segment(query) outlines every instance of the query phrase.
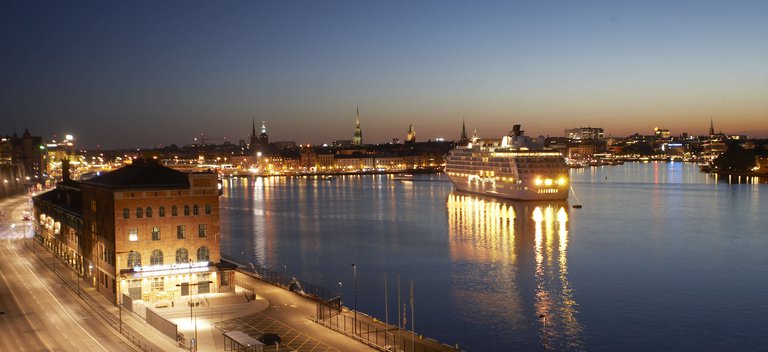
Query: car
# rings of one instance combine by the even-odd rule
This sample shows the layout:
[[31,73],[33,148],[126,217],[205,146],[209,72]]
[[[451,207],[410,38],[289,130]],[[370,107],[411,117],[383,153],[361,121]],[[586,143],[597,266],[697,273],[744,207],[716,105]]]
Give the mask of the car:
[[266,345],[273,345],[278,344],[282,341],[278,334],[274,333],[265,333],[256,339],[258,339],[258,340]]

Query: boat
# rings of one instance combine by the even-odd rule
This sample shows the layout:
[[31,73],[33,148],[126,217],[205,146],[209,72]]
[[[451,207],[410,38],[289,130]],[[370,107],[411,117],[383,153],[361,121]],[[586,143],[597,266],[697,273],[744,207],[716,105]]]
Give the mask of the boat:
[[708,173],[712,171],[712,166],[710,163],[706,162],[702,162],[697,164],[701,172],[705,172]]
[[538,146],[525,136],[519,125],[515,125],[508,135],[500,139],[484,139],[474,138],[466,146],[453,149],[448,156],[446,163],[446,173],[457,190],[502,198],[520,200],[567,200],[569,192],[569,174],[565,159],[559,152]]

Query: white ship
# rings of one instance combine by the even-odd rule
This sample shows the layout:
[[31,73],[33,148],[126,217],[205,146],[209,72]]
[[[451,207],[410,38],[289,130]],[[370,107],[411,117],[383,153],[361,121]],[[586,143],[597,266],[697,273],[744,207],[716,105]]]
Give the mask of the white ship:
[[559,152],[537,147],[520,129],[520,125],[515,125],[512,131],[501,139],[481,139],[475,138],[465,147],[458,147],[450,152],[447,161],[446,172],[457,190],[498,197],[521,200],[567,200],[569,192],[569,175],[565,159]]

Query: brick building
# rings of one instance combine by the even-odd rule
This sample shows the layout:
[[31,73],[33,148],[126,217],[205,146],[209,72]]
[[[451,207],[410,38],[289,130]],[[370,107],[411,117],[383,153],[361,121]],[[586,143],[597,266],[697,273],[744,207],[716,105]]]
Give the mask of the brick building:
[[[218,180],[215,172],[184,173],[161,165],[155,160],[136,159],[132,164],[86,181],[76,182],[65,178],[56,189],[35,198],[36,228],[42,242],[67,261],[102,294],[114,301],[123,292],[135,300],[156,301],[190,294],[196,290],[200,293],[230,290],[230,271],[220,271]],[[56,224],[64,221],[78,225],[58,230]],[[79,217],[78,221],[59,219],[60,214]],[[67,208],[63,197],[75,204]]]

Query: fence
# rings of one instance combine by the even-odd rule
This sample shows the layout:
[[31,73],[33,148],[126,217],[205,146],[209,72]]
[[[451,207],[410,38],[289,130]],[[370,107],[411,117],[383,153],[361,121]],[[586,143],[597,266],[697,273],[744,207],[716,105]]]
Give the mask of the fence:
[[[222,254],[222,258],[239,266],[239,270],[253,274],[261,280],[289,290],[319,302],[327,301],[335,297],[339,296],[339,293],[328,290],[320,286],[291,276],[284,272],[273,271],[264,267],[250,263],[244,265],[230,258],[226,258]],[[238,283],[235,278],[235,284],[245,288],[249,288],[247,284]]]
[[177,325],[167,320],[156,313],[150,309],[146,309],[146,321],[152,326],[166,335],[170,337],[175,340],[179,339],[178,338],[178,332]]
[[[435,352],[456,351],[457,349],[451,347],[430,339],[425,339],[408,331],[379,322],[375,322],[363,321],[360,316],[357,320],[352,316],[347,316],[343,314],[336,314],[322,319],[317,319],[316,322],[328,328],[340,332],[372,347],[383,351],[412,352]],[[324,303],[318,303],[318,315],[324,308],[319,307]]]

